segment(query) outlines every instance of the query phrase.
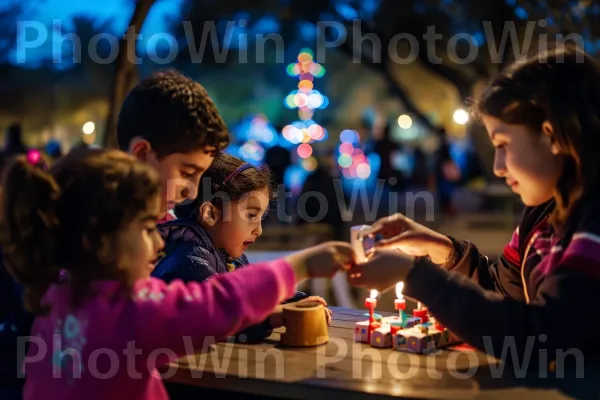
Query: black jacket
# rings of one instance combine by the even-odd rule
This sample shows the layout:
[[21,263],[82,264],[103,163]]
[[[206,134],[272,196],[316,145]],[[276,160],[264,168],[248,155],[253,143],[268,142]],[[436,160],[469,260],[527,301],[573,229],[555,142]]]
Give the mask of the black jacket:
[[499,359],[521,362],[529,361],[534,366],[547,362],[573,361],[574,356],[564,357],[567,352],[596,357],[598,345],[596,339],[600,334],[600,319],[596,318],[594,310],[599,303],[595,295],[600,292],[600,212],[596,207],[581,214],[572,233],[562,236],[555,235],[547,220],[555,204],[550,202],[540,206],[526,208],[519,226],[499,259],[494,261],[479,253],[472,243],[456,240],[451,259],[443,269],[424,258],[418,260],[406,279],[405,294],[424,303],[435,317],[451,331],[470,345]]

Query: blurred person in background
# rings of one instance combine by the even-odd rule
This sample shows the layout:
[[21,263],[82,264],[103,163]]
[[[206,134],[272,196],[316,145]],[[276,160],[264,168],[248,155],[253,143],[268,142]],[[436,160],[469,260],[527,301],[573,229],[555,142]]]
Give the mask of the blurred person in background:
[[[302,208],[298,207],[298,224],[303,225],[311,222],[325,224],[331,228],[333,237],[330,240],[345,240],[346,232],[342,218],[342,212],[341,203],[347,204],[346,197],[342,189],[341,176],[340,170],[337,163],[336,151],[332,149],[328,149],[320,159],[317,167],[307,178],[303,186],[302,192],[299,197],[305,196],[306,200]],[[320,211],[323,209],[327,211],[324,214]],[[318,219],[315,217],[323,215],[323,217]],[[317,192],[322,195],[316,195]]]
[[20,154],[24,154],[27,153],[27,147],[24,145],[22,137],[22,128],[20,124],[14,123],[8,127],[5,137],[5,146],[4,151],[6,156],[9,157]]

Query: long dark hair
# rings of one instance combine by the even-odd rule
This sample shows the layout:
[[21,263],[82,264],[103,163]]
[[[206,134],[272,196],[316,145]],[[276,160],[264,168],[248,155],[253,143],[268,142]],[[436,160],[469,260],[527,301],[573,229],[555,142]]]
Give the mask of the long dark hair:
[[97,279],[115,279],[129,285],[129,274],[118,265],[113,247],[114,236],[123,225],[134,219],[161,190],[160,178],[155,170],[120,151],[86,150],[71,153],[59,161],[47,172],[31,164],[24,155],[13,159],[3,175],[0,233],[7,271],[25,287],[25,307],[34,314],[43,314],[48,310],[41,305],[41,300],[48,287],[59,280],[61,269],[66,270],[71,280],[73,291],[72,302],[74,306],[83,299],[90,282]]
[[492,81],[475,104],[475,112],[498,118],[508,124],[526,125],[533,132],[542,134],[542,125],[547,120],[553,128],[554,139],[559,147],[563,160],[563,170],[555,188],[556,207],[551,217],[551,221],[557,230],[569,230],[570,218],[586,203],[586,199],[599,192],[600,176],[600,158],[597,153],[600,146],[600,65],[581,50],[567,46],[558,46],[546,51],[542,51],[512,64]]

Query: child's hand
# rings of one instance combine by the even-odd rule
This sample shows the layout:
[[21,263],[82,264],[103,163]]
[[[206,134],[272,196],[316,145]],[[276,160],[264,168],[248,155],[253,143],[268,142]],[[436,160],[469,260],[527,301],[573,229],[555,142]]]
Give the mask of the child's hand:
[[396,250],[376,250],[370,258],[365,263],[357,265],[348,271],[349,281],[353,286],[375,289],[382,291],[394,285],[400,281],[405,281],[408,274],[414,265],[415,258]]
[[[322,297],[318,296],[310,296],[296,302],[295,303],[315,302],[321,304],[325,307],[325,317],[328,325],[331,325],[332,317],[332,311],[327,308],[327,302]],[[283,326],[283,306],[279,304],[271,315],[269,319],[270,326],[273,328],[277,328]]]
[[331,325],[332,317],[332,312],[331,310],[327,308],[327,305],[326,300],[319,296],[310,296],[297,302],[298,303],[312,302],[316,302],[321,304],[324,306],[325,314],[327,325]]
[[292,266],[296,274],[296,281],[298,282],[310,277],[331,277],[341,269],[347,270],[355,264],[355,254],[349,243],[331,241],[297,252],[285,258]]
[[372,236],[378,234],[382,235],[383,239],[375,242],[375,248],[382,249],[398,249],[407,254],[414,256],[428,256],[435,264],[442,264],[446,262],[451,253],[453,245],[451,240],[444,235],[422,225],[408,218],[402,214],[398,213],[381,219],[375,222],[371,228],[359,234],[363,236]]

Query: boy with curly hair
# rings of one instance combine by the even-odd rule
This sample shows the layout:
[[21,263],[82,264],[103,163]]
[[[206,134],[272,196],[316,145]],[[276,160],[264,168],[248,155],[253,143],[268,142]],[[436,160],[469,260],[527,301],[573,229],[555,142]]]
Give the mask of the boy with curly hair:
[[202,85],[171,69],[155,73],[142,81],[128,93],[123,103],[117,122],[117,138],[120,149],[153,166],[159,171],[163,183],[162,206],[164,216],[161,223],[175,218],[168,212],[176,205],[188,200],[193,200],[197,195],[199,182],[202,175],[210,166],[216,154],[227,146],[230,140],[227,128],[214,103]]

